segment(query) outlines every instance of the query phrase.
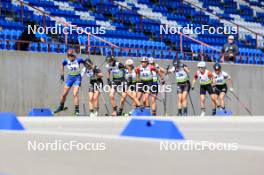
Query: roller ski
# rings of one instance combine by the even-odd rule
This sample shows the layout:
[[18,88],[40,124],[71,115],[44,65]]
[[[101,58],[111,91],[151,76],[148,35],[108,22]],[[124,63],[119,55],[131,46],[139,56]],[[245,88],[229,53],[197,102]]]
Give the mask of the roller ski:
[[80,114],[79,110],[79,106],[76,105],[75,108],[74,116],[78,117]]
[[52,112],[55,114],[57,114],[64,111],[68,110],[68,107],[59,106],[55,111]]

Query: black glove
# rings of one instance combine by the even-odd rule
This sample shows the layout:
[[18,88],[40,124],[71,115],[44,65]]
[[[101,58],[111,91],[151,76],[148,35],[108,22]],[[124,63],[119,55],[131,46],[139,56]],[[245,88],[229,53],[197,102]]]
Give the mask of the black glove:
[[212,85],[212,88],[215,93],[217,90],[215,85]]
[[111,81],[108,77],[107,82],[108,83],[106,84],[111,85]]
[[133,79],[132,80],[132,76],[129,76],[128,78],[128,82],[131,83],[132,83]]
[[97,68],[92,71],[94,71],[94,75],[95,74],[101,73],[100,72]]
[[63,73],[60,77],[60,80],[64,82],[64,76]]
[[163,79],[161,79],[161,84],[164,85],[165,84],[165,80]]
[[191,87],[191,90],[194,90],[194,87]]

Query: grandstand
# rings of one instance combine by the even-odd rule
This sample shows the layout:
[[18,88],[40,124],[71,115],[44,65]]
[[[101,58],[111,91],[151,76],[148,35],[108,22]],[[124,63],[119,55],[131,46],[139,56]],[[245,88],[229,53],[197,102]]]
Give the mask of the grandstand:
[[229,0],[218,1],[196,0],[188,0],[184,1],[178,0],[172,2],[167,0],[162,1],[140,0],[129,0],[117,1],[95,0],[70,1],[54,0],[28,0],[24,1],[16,0],[1,0],[0,25],[2,29],[0,32],[0,49],[9,50],[13,50],[17,48],[16,43],[19,37],[28,24],[33,22],[41,26],[52,27],[57,23],[72,24],[81,27],[106,27],[106,33],[95,35],[119,47],[113,47],[93,37],[89,39],[86,34],[80,35],[74,33],[70,35],[55,35],[49,34],[40,36],[46,41],[41,43],[31,42],[28,50],[39,52],[59,52],[64,53],[68,47],[76,46],[83,53],[101,54],[106,55],[112,53],[118,56],[129,57],[151,56],[161,59],[170,59],[197,60],[203,59],[209,61],[220,61],[220,51],[228,35],[220,34],[211,35],[210,33],[184,35],[186,34],[160,34],[160,25],[177,26],[186,27],[189,23],[196,27],[203,25],[207,25],[217,27],[232,26],[239,32],[235,36],[240,51],[235,61],[236,63],[249,64],[264,64],[264,54],[261,50],[264,44],[264,22],[262,17],[264,16],[263,1]]

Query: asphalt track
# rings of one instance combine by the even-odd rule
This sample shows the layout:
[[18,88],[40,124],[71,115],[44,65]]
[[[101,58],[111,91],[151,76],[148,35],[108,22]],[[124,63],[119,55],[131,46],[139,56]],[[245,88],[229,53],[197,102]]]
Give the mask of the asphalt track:
[[[186,141],[169,142],[172,143],[190,143],[191,145],[204,141],[208,141],[214,143],[235,143],[238,149],[229,151],[213,151],[209,149],[202,150],[168,150],[160,149],[161,140],[124,137],[118,136],[131,118],[125,117],[120,118],[100,117],[94,118],[82,117],[78,118],[70,117],[38,118],[20,117],[19,119],[27,130],[22,132],[14,131],[0,131],[0,174],[3,175],[139,175],[177,175],[195,174],[198,175],[263,175],[264,171],[264,118],[260,117],[237,117],[227,118],[205,117],[192,117],[180,118],[176,117],[166,118],[158,118],[164,120],[173,120],[185,136]],[[67,151],[58,150],[38,151],[28,150],[28,142],[46,143],[53,142],[58,140],[63,143],[68,143],[71,141],[76,141],[82,143],[104,143],[106,148],[102,151],[77,150]]]

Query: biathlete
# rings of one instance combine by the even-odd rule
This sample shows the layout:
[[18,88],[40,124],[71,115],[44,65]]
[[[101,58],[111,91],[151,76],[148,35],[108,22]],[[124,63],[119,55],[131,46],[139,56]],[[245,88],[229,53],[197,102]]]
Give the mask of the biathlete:
[[67,77],[63,91],[63,93],[60,100],[60,104],[58,108],[53,112],[56,113],[57,113],[64,110],[64,106],[66,99],[67,96],[72,86],[73,86],[73,98],[75,107],[75,111],[74,113],[77,117],[79,114],[79,97],[78,99],[79,87],[80,89],[82,79],[81,74],[81,64],[84,64],[84,60],[80,58],[76,58],[76,57],[75,53],[73,49],[69,49],[67,52],[67,58],[64,60],[63,61],[60,68],[61,74],[61,78],[60,76],[61,81],[64,81],[64,67],[66,66],[68,70]]
[[136,74],[134,66],[134,61],[132,59],[128,59],[126,62],[125,66],[126,66],[125,72],[126,86],[125,90],[122,94],[120,102],[120,107],[117,115],[122,115],[124,105],[126,97],[128,96],[132,99],[133,103],[133,106],[137,108],[140,107],[140,103],[136,96],[136,77],[137,79]]
[[233,91],[233,84],[231,78],[231,76],[227,73],[223,71],[222,72],[221,65],[219,63],[215,63],[213,67],[214,68],[213,77],[213,84],[215,88],[216,99],[220,98],[220,105],[223,110],[225,110],[225,97],[228,89],[227,84],[228,81],[229,89],[232,93]]
[[136,68],[137,80],[138,81],[137,86],[137,97],[139,101],[142,97],[143,96],[143,106],[147,108],[149,108],[150,107],[149,98],[151,91],[153,83],[153,72],[157,73],[158,75],[162,77],[161,73],[153,66],[149,64],[148,63],[148,58],[146,57],[142,57],[141,64],[140,66]]
[[189,92],[191,87],[189,78],[188,73],[190,72],[188,66],[179,61],[180,60],[173,62],[173,67],[167,71],[169,72],[167,73],[175,73],[177,86],[178,102],[178,116],[187,116],[188,114],[188,107],[187,109],[188,104],[188,100],[187,100]]
[[[112,116],[117,116],[117,106],[115,100],[115,95],[116,91],[120,91],[123,92],[125,87],[125,81],[126,83],[125,76],[125,66],[121,63],[117,61],[116,60],[113,56],[108,56],[107,58],[106,56],[107,66],[106,64],[107,72],[106,76],[108,84],[111,86],[109,97],[110,97],[110,102],[112,106],[113,112],[112,111]],[[111,75],[112,77],[112,82],[110,79]]]
[[99,107],[99,99],[100,93],[103,87],[103,81],[102,79],[103,75],[100,69],[95,65],[93,63],[90,59],[86,59],[85,62],[85,66],[82,71],[81,76],[82,74],[82,78],[85,74],[90,80],[89,90],[88,97],[88,102],[90,113],[90,117],[94,117],[98,115]]
[[214,91],[212,85],[213,75],[210,71],[206,69],[206,63],[203,61],[202,61],[198,63],[198,69],[194,76],[194,78],[192,84],[192,90],[194,90],[194,85],[197,80],[199,81],[200,85],[200,98],[201,112],[201,116],[205,116],[205,101],[206,91],[210,95],[213,109],[212,110],[212,115],[215,115],[216,113],[216,109],[219,105],[215,95],[214,96]]
[[[148,60],[149,65],[153,66],[155,69],[156,70],[152,71],[152,80],[151,97],[151,105],[152,115],[155,116],[157,112],[157,104],[156,102],[159,89],[159,84],[161,83],[163,86],[165,83],[163,76],[165,72],[165,70],[156,63],[155,62],[152,56]],[[159,72],[159,75],[158,74],[157,72]],[[159,76],[160,74],[162,77]]]

